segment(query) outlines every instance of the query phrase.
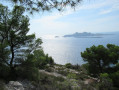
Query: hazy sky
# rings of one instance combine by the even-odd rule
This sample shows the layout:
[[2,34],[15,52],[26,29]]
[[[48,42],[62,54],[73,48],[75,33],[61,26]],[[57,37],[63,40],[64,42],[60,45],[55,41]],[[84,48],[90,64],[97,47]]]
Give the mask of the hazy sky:
[[40,37],[48,35],[60,35],[69,34],[77,32],[108,32],[119,31],[119,0],[83,0],[79,6],[78,7],[77,6],[75,12],[73,9],[69,8],[63,12],[60,12],[54,11],[46,13],[40,14],[35,15],[31,17],[30,24],[30,33],[35,33],[37,37]]

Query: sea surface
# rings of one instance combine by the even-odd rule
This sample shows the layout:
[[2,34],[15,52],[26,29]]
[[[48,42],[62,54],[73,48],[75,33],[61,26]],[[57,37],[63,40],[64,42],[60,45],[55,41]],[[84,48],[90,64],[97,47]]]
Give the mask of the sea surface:
[[114,32],[116,33],[109,33],[114,35],[106,35],[101,38],[75,38],[71,37],[65,38],[61,37],[52,39],[43,39],[43,43],[42,46],[44,50],[44,52],[49,54],[49,56],[52,56],[55,62],[56,63],[61,64],[65,65],[63,64],[69,63],[73,64],[77,64],[81,65],[81,64],[85,63],[82,58],[81,56],[81,52],[85,51],[86,48],[90,48],[92,45],[99,46],[97,45],[102,45],[106,46],[108,44],[112,44],[119,45],[119,32]]

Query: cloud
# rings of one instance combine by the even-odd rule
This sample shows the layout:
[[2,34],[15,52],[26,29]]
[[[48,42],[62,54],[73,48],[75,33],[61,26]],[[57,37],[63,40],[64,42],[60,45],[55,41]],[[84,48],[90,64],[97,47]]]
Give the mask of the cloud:
[[[84,2],[84,4],[78,5],[80,6],[76,7],[75,11],[76,10],[75,12],[74,9],[72,9],[69,7],[68,6],[64,12],[57,13],[59,12],[55,12],[50,15],[45,16],[41,18],[32,20],[32,21],[36,23],[42,21],[52,21],[60,18],[68,15],[72,14],[81,10],[87,10],[92,9],[90,10],[94,9],[103,8],[101,7],[107,6],[111,4],[111,8],[106,10],[104,9],[105,10],[101,10],[100,14],[104,14],[112,12],[112,10],[117,9],[119,9],[119,0],[104,0],[106,1],[102,0],[103,2],[100,3],[96,2],[91,1],[94,3],[92,3]],[[86,6],[85,4],[86,3]]]
[[107,9],[109,10],[102,10],[99,14],[103,15],[101,14],[107,14],[112,12],[112,9]]
[[107,14],[112,12],[115,11],[119,10],[119,0],[106,0],[106,1],[107,4],[104,6],[109,8],[102,9],[100,13],[98,14]]
[[[41,18],[37,19],[33,19],[29,22],[31,23],[30,30],[31,28],[30,33],[35,32],[37,32],[36,35],[38,38],[39,36],[40,35],[51,34],[54,33],[52,34],[56,33],[64,32],[62,30],[66,29],[67,31],[69,26],[70,26],[69,23],[60,21],[57,21],[57,19],[59,19],[63,17],[72,13],[72,11],[68,12],[67,12],[62,15],[63,14],[53,13],[50,15],[44,16]],[[48,35],[48,38],[53,38],[49,35]]]
[[106,5],[106,3],[104,2],[102,3],[95,3],[91,4],[91,3],[85,5],[79,6],[78,10],[86,10],[93,9],[97,9],[102,7]]
[[[101,15],[110,13],[114,11],[119,10],[119,0],[101,0],[97,1],[93,0],[96,2],[89,2],[91,3],[86,2],[75,9],[77,10],[75,11],[72,9],[68,7],[66,11],[58,13],[59,12],[55,12],[49,15],[40,17],[39,19],[37,16],[37,19],[33,19],[29,22],[31,23],[30,30],[31,28],[30,32],[32,33],[33,32],[37,32],[36,35],[36,36],[48,34],[48,39],[53,37],[49,35],[49,34],[53,35],[54,34],[59,34],[64,33],[62,34],[69,32],[67,33],[71,33],[77,31],[93,31],[97,29],[97,30],[102,29],[103,31],[103,28],[108,27],[105,30],[109,28],[108,23],[107,21],[110,20],[110,22],[113,18],[113,16],[111,20],[111,18],[107,16],[102,18],[103,19],[99,18],[93,19],[93,17],[90,21],[88,18],[83,17],[79,18],[81,17],[71,17],[73,18],[73,22],[70,21],[68,22],[61,21],[62,18],[72,14],[81,12],[82,14],[82,10],[95,10],[93,11],[97,10],[101,12],[97,13],[97,14]],[[101,23],[105,22],[105,25],[104,25]],[[69,17],[68,17],[69,19],[71,18]],[[103,7],[108,7],[106,8]],[[90,14],[93,15],[95,14]],[[115,27],[117,27],[116,25]]]

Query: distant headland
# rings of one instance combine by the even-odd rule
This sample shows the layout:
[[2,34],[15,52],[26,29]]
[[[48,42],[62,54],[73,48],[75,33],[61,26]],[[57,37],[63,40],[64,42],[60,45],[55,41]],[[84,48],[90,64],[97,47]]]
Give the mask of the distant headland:
[[88,32],[84,32],[80,33],[76,32],[73,34],[65,35],[62,37],[66,37],[64,38],[69,37],[82,38],[101,38],[105,35],[114,35],[112,34],[106,34],[96,33],[96,34]]

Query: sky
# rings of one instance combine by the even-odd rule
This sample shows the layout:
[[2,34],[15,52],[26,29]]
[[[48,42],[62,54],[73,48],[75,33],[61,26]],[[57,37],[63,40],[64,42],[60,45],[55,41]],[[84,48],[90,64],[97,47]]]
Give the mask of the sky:
[[37,37],[43,37],[56,35],[60,35],[71,34],[77,32],[90,32],[94,33],[103,32],[112,32],[119,31],[119,0],[83,0],[76,8],[75,10],[70,8],[65,8],[67,9],[63,12],[54,11],[45,13],[35,14],[35,15],[30,17],[30,30],[29,34],[34,33],[35,33]]

